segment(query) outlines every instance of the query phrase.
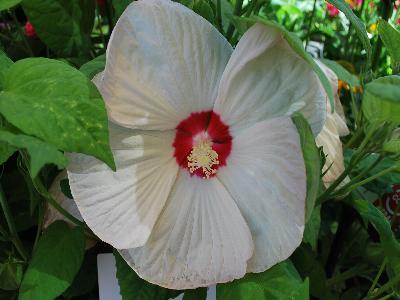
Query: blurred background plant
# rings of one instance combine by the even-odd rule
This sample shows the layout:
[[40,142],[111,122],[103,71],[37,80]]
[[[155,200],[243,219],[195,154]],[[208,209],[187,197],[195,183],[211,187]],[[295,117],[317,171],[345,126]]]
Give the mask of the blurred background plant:
[[[305,55],[302,46],[315,58],[319,59],[335,73],[339,80],[338,91],[349,134],[343,137],[345,170],[326,186],[322,185],[322,176],[332,165],[323,166],[328,160],[323,147],[305,159],[309,170],[317,170],[309,178],[308,212],[309,216],[302,244],[288,260],[261,274],[251,274],[232,283],[217,285],[217,299],[400,299],[400,211],[399,207],[400,191],[400,128],[400,1],[395,0],[181,0],[183,4],[209,20],[234,46],[249,25],[257,21],[268,22],[278,27],[300,55]],[[98,240],[83,222],[72,201],[67,178],[56,175],[67,165],[62,151],[75,151],[93,155],[112,165],[112,159],[87,150],[87,142],[82,136],[75,137],[76,148],[72,148],[62,138],[70,129],[50,117],[53,112],[45,109],[53,97],[62,97],[67,93],[48,86],[62,87],[67,77],[71,85],[66,91],[79,94],[83,108],[96,98],[81,85],[95,89],[88,80],[104,68],[106,49],[113,27],[130,0],[0,0],[0,150],[1,174],[0,199],[0,299],[98,299],[96,254],[114,251],[110,246]],[[124,299],[167,299],[178,294],[150,284],[139,278],[116,253],[118,277]],[[183,299],[205,299],[205,289],[186,291]],[[66,124],[69,117],[79,120],[76,112],[57,107]],[[29,95],[23,88],[25,83],[35,87]],[[88,117],[107,123],[106,117],[92,115]],[[307,139],[308,146],[316,148],[314,141]],[[56,128],[42,134],[43,127]],[[45,61],[32,57],[45,57],[53,60]]]

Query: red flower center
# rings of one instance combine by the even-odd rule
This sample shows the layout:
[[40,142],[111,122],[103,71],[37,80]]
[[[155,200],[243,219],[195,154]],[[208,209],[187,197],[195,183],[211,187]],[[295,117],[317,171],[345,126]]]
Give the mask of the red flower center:
[[232,143],[232,138],[229,131],[229,127],[223,123],[219,115],[212,111],[206,111],[193,113],[187,118],[180,122],[176,129],[176,133],[173,145],[174,149],[174,156],[179,166],[188,170],[193,176],[193,174],[203,178],[207,178],[215,176],[218,168],[225,165],[228,157],[231,151]]

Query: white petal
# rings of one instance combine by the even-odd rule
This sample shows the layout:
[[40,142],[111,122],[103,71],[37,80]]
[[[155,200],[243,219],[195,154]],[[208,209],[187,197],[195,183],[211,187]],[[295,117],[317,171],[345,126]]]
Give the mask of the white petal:
[[255,24],[243,35],[230,59],[222,77],[217,100],[214,108],[221,116],[224,121],[235,128],[245,127],[256,122],[279,116],[290,115],[296,111],[300,111],[305,116],[316,134],[322,129],[326,108],[326,95],[319,80],[309,64],[300,57],[293,51],[277,29],[260,24]]
[[115,173],[103,163],[94,158],[81,154],[69,154],[68,174],[72,194],[85,221],[94,232],[104,241],[117,248],[125,248],[141,246],[146,242],[157,219],[163,207],[174,182],[178,171],[178,167],[172,155],[172,144],[174,132],[143,132],[125,129],[110,123],[110,142],[117,168]]
[[194,111],[211,110],[217,94],[219,81],[231,53],[232,48],[222,35],[207,21],[184,6],[168,0],[145,0],[136,1],[127,8],[119,20],[113,32],[107,51],[107,57],[101,92],[105,100],[110,118],[115,122],[126,127],[163,130],[173,128]]
[[338,78],[334,72],[320,61],[316,60],[316,61],[329,80],[333,91],[334,91],[335,105],[335,109],[333,113],[329,101],[327,103],[327,117],[323,129],[316,138],[316,144],[323,147],[323,150],[326,156],[326,160],[323,169],[325,173],[323,177],[323,181],[326,186],[328,186],[340,176],[345,169],[344,164],[343,151],[340,136],[347,135],[349,131],[346,124],[346,120],[339,96],[338,91]]
[[339,136],[344,136],[350,133],[346,124],[346,119],[343,108],[341,104],[339,95],[338,90],[338,79],[335,73],[328,67],[319,60],[315,60],[328,79],[331,85],[332,90],[334,94],[334,111],[332,114],[331,106],[329,101],[327,101],[327,114],[331,114],[333,116],[334,120]]
[[237,204],[251,230],[255,246],[254,254],[248,265],[248,272],[262,272],[275,264],[288,258],[301,242],[304,228],[305,216],[306,181],[305,168],[297,129],[289,117],[281,117],[257,123],[252,127],[242,131],[239,136],[234,137],[232,151],[226,167],[220,169],[217,175]]
[[235,203],[222,185],[216,178],[204,180],[195,176],[191,177],[184,170],[179,176],[169,199],[147,243],[141,248],[121,250],[121,255],[142,278],[158,285],[173,289],[189,289],[221,282],[226,282],[243,276],[246,272],[246,261],[251,257],[253,248],[250,232],[242,216]]

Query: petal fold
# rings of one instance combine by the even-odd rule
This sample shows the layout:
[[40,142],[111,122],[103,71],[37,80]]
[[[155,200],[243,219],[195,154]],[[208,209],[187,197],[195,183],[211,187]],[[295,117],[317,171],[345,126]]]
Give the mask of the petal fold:
[[272,27],[257,23],[250,28],[241,38],[230,59],[222,77],[214,110],[221,115],[222,119],[236,130],[247,127],[251,124],[271,118],[290,115],[294,112],[299,111],[306,117],[312,128],[315,135],[321,130],[324,123],[327,96],[316,74],[307,62],[294,52],[278,30]]
[[215,178],[206,180],[190,175],[184,170],[179,176],[166,206],[157,223],[149,240],[143,247],[132,249],[120,250],[121,255],[138,274],[142,278],[158,285],[173,289],[187,289],[210,285],[215,283],[226,282],[244,276],[246,272],[246,262],[252,256],[253,247],[250,232],[236,204],[219,181]]
[[180,4],[167,0],[144,0],[134,2],[125,10],[114,29],[107,51],[106,65],[102,84],[100,90],[105,100],[110,118],[119,125],[136,129],[157,130],[173,129],[182,120],[189,116],[192,112],[212,109],[217,93],[218,85],[224,69],[232,51],[231,46],[221,34],[209,23],[191,10]]
[[254,242],[255,248],[253,257],[249,260],[247,272],[262,272],[279,262],[288,258],[301,242],[303,234],[305,218],[306,176],[299,135],[295,126],[289,117],[280,117],[258,123],[242,131],[239,135],[234,137],[232,152],[226,167],[220,169],[217,176],[234,199],[250,228]]
[[110,123],[110,142],[117,168],[115,173],[103,163],[92,157],[75,153],[68,154],[69,163],[68,174],[72,194],[82,216],[85,221],[95,234],[103,240],[116,248],[126,248],[142,246],[147,240],[158,217],[164,206],[177,175],[178,167],[172,155],[172,143],[174,132],[142,132],[123,128]]

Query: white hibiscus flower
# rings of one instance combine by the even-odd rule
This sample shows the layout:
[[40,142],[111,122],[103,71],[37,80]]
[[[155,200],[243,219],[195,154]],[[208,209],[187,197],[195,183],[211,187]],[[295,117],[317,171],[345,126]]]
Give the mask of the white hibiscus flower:
[[116,173],[96,159],[82,154],[71,154],[68,172],[73,196],[85,221],[99,237],[119,250],[122,256],[140,277],[158,285],[174,289],[185,289],[225,282],[241,277],[247,272],[261,272],[289,257],[302,240],[305,219],[306,176],[298,132],[290,117],[293,112],[301,111],[308,120],[316,135],[322,128],[326,111],[326,95],[311,67],[294,52],[278,30],[259,24],[254,25],[244,35],[234,51],[228,42],[210,23],[182,5],[166,0],[143,0],[131,4],[122,15],[113,32],[107,51],[106,69],[95,80],[105,100],[110,120],[110,141],[117,167]]
[[[316,61],[321,69],[325,74],[331,84],[331,87],[334,93],[334,111],[332,112],[330,103],[327,100],[327,112],[325,124],[321,131],[316,138],[316,144],[323,147],[323,150],[326,156],[326,160],[323,169],[324,174],[323,179],[324,185],[328,187],[342,174],[345,169],[344,162],[342,145],[340,137],[349,134],[349,132],[344,114],[343,108],[340,102],[338,91],[338,78],[334,72],[320,61]],[[346,177],[345,182],[349,181]]]

